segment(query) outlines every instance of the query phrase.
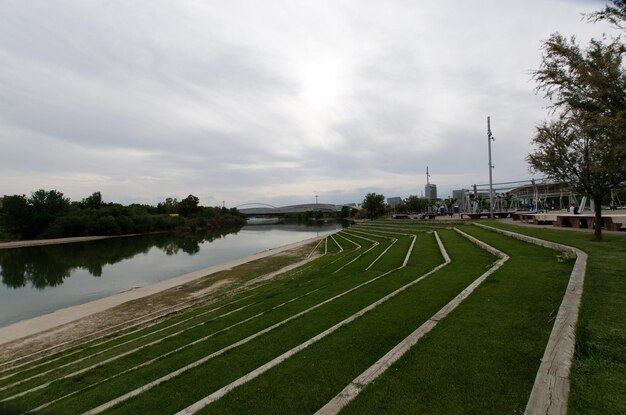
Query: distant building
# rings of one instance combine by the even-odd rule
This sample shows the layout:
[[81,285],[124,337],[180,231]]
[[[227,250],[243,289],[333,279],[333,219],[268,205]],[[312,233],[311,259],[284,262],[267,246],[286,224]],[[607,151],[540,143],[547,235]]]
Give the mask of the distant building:
[[455,205],[459,206],[461,212],[464,212],[469,210],[469,206],[467,206],[468,200],[469,190],[467,189],[461,189],[457,190],[453,190],[452,197],[456,199]]
[[394,207],[402,203],[402,198],[400,197],[390,197],[392,198],[387,198],[387,204],[392,207]]
[[437,189],[436,185],[431,183],[427,183],[425,186],[425,198],[431,200],[436,200],[437,198]]

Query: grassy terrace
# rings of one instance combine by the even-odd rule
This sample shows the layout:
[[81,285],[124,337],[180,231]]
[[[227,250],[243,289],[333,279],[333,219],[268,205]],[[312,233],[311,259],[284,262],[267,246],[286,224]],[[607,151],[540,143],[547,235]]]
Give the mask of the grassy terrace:
[[587,253],[589,257],[580,313],[576,335],[576,352],[570,377],[570,394],[568,414],[611,414],[626,413],[626,234],[605,234],[603,242],[591,241],[591,234],[550,229],[521,228],[504,224],[496,224],[503,229],[512,230],[542,239],[552,241],[579,248]]
[[[0,365],[0,413],[40,413],[173,414],[188,408],[188,413],[316,413],[356,378],[420,326],[432,323],[431,317],[494,266],[499,259],[452,228],[423,226],[412,222],[379,221],[358,225],[327,238],[317,249],[321,257],[269,280],[253,283],[262,272],[247,273],[235,268],[232,273],[249,285],[230,294],[215,294],[156,320],[146,327],[121,329],[105,338],[89,340],[41,358],[20,361],[18,366]],[[344,407],[343,413],[523,413],[574,262],[559,253],[473,226],[461,225],[455,227],[510,257],[395,363]],[[515,231],[584,249],[590,256],[579,326],[577,351],[571,378],[570,413],[625,413],[626,318],[623,305],[626,299],[626,237],[608,235],[604,244],[591,243],[589,234],[514,227]],[[277,268],[268,263],[268,272]]]

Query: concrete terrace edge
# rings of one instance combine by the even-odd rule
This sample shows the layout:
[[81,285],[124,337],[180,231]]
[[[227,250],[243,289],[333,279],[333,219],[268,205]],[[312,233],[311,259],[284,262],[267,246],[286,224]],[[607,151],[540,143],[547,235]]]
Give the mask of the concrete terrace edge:
[[89,302],[57,310],[51,313],[14,323],[0,328],[0,345],[4,344],[46,331],[114,307],[130,301],[146,297],[180,285],[185,284],[203,277],[247,263],[252,261],[270,256],[325,238],[324,235],[289,244],[275,248],[271,248],[264,251],[226,262],[174,277],[161,281],[125,291],[113,295]]
[[[418,341],[427,334],[443,319],[467,298],[487,278],[499,269],[510,258],[506,254],[456,228],[450,228],[474,244],[500,258],[487,271],[478,277],[438,311],[377,361],[358,376],[333,398],[315,413],[315,415],[334,415],[338,413],[354,399],[358,396],[365,387],[371,384],[416,345]],[[436,231],[435,236],[441,252],[444,258],[445,263],[438,266],[433,272],[452,262],[451,261]]]
[[483,228],[508,236],[551,249],[573,253],[577,257],[551,332],[525,411],[525,415],[546,414],[562,415],[566,414],[569,395],[569,376],[575,349],[575,335],[582,295],[588,255],[583,251],[576,248],[481,224],[475,222],[474,225]]

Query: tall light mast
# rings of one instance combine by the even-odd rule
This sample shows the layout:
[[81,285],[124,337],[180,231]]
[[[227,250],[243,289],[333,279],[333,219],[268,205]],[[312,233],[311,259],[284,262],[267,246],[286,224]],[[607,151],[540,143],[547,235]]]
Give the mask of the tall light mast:
[[494,167],[492,164],[491,149],[491,141],[496,141],[492,134],[490,127],[490,118],[488,115],[487,119],[487,123],[488,131],[487,129],[488,143],[488,155],[489,177],[490,202],[489,209],[489,215],[490,219],[493,219],[493,211],[494,199],[493,188],[492,171]]

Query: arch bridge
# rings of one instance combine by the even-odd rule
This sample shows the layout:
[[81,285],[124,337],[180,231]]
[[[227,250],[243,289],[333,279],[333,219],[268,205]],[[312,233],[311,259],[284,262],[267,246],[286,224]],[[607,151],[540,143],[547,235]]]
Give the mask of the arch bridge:
[[[316,203],[293,205],[278,207],[262,203],[246,203],[238,206],[237,205],[238,211],[247,216],[282,216],[290,214],[295,214],[309,212],[333,213],[341,211],[342,205]],[[249,205],[263,205],[260,207],[252,207],[240,208],[240,207]]]

